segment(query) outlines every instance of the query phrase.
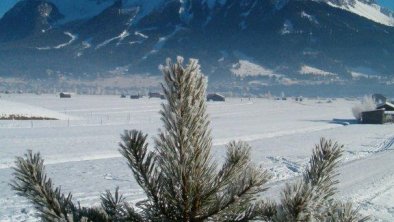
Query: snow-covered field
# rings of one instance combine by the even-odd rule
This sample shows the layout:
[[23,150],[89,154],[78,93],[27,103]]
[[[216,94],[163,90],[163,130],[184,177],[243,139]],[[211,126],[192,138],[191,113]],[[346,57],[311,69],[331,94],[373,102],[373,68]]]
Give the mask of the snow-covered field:
[[9,101],[4,100],[0,100],[0,118],[8,118],[11,116],[23,117],[30,118],[50,118],[60,120],[76,119],[75,118],[55,111],[50,110],[40,107],[29,105],[22,103],[11,102]]
[[[331,138],[345,145],[345,153],[340,171],[339,197],[345,201],[352,201],[361,208],[362,213],[371,215],[375,221],[394,221],[394,124],[380,125],[367,125],[353,124],[351,108],[356,102],[343,99],[337,99],[330,102],[323,100],[306,100],[300,103],[291,100],[277,101],[262,99],[243,100],[235,98],[222,103],[209,103],[209,111],[212,124],[214,143],[213,154],[219,162],[225,154],[224,144],[232,140],[245,140],[251,144],[253,161],[263,166],[274,174],[272,185],[282,184],[298,177],[307,163],[313,147],[321,137]],[[76,96],[70,99],[61,99],[53,95],[3,95],[0,101],[0,113],[11,110],[6,104],[18,104],[18,108],[34,107],[47,113],[52,112],[65,117],[60,120],[36,121],[0,121],[0,221],[35,221],[34,212],[25,199],[16,196],[11,190],[9,186],[14,158],[22,154],[28,149],[40,152],[45,159],[49,176],[53,178],[56,185],[61,185],[64,192],[73,192],[75,201],[80,201],[82,205],[99,203],[99,194],[108,189],[114,190],[117,185],[131,203],[144,198],[144,194],[135,182],[129,169],[117,151],[121,133],[126,129],[140,129],[154,137],[161,126],[158,113],[162,100],[145,98],[138,100],[122,99],[115,96]],[[276,185],[266,195],[273,199],[278,198],[278,189]]]

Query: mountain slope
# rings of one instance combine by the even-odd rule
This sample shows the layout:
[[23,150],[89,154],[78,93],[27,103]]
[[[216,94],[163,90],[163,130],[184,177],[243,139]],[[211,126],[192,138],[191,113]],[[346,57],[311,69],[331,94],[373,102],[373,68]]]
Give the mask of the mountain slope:
[[[228,79],[243,72],[280,81],[291,79],[321,79],[322,77],[330,79],[351,79],[353,72],[391,76],[394,65],[392,61],[394,54],[394,28],[350,12],[351,8],[361,4],[373,7],[373,2],[350,0],[343,1],[331,0],[320,1],[304,0],[266,0],[187,0],[147,1],[130,0],[115,2],[92,17],[66,23],[62,22],[62,17],[57,6],[45,1],[36,1],[53,6],[53,19],[43,23],[50,27],[46,32],[29,32],[16,38],[3,38],[0,45],[0,75],[16,75],[34,77],[53,77],[57,75],[63,75],[93,77],[109,73],[116,68],[123,67],[126,74],[143,73],[158,73],[157,65],[163,62],[166,57],[174,57],[178,55],[199,58],[206,74],[210,75],[210,80],[219,80]],[[22,17],[22,13],[14,13],[14,17],[2,17],[0,24],[12,24],[14,19]],[[31,7],[32,14],[37,13],[37,8]],[[8,29],[11,36],[15,35],[12,29]],[[335,75],[320,75],[328,72]],[[375,17],[380,21],[384,17]],[[26,27],[19,23],[17,27]]]
[[380,6],[373,0],[367,0],[361,1],[349,0],[341,3],[336,0],[330,0],[328,1],[329,5],[340,8],[361,16],[371,20],[378,23],[389,26],[394,26],[394,18],[392,12],[390,12],[386,10]]
[[63,17],[58,10],[56,6],[49,2],[45,1],[40,1],[21,1],[16,4],[13,8],[4,15],[0,21],[0,42],[5,41],[9,41],[21,39],[28,36],[37,34],[45,31],[51,28],[54,23]]

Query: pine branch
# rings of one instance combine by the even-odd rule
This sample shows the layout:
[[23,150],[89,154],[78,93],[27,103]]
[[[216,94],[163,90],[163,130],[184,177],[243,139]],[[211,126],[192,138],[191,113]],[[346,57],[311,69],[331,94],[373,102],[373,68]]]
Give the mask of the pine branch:
[[20,157],[16,158],[13,176],[15,178],[10,185],[14,191],[16,191],[18,195],[25,197],[30,201],[38,212],[38,216],[44,221],[65,221],[69,222],[86,220],[99,222],[102,221],[107,221],[106,215],[98,209],[77,207],[72,202],[72,197],[71,193],[66,196],[61,193],[60,187],[54,188],[51,179],[46,176],[44,162],[39,153],[34,154],[29,150],[24,156],[24,158]]
[[20,157],[16,158],[13,176],[15,178],[10,185],[15,192],[20,196],[26,197],[34,206],[37,211],[40,218],[44,221],[70,221],[70,214],[73,219],[73,214],[77,209],[71,201],[72,197],[71,194],[65,195],[61,193],[61,188],[53,188],[51,179],[46,177],[44,163],[39,153],[33,154],[30,149],[27,154],[24,155],[24,158]]
[[331,198],[335,194],[336,190],[335,185],[340,182],[334,178],[338,175],[335,171],[339,163],[339,160],[342,155],[343,151],[343,145],[339,145],[330,140],[328,142],[326,139],[322,138],[319,145],[316,145],[312,157],[310,161],[310,166],[305,170],[304,177],[305,183],[309,184],[314,187],[315,191],[322,195],[324,200]]
[[328,222],[365,222],[370,220],[369,216],[365,217],[360,214],[358,208],[354,208],[351,203],[343,203],[337,202],[333,204],[332,204],[327,216],[328,218],[325,220]]
[[276,210],[277,206],[276,203],[269,201],[263,201],[261,200],[254,203],[250,203],[243,209],[236,210],[222,218],[217,219],[217,221],[226,221],[231,222],[236,221],[240,222],[257,221],[266,221],[264,222],[272,221],[277,212]]
[[[211,194],[216,195],[212,205],[213,207],[203,216],[199,218],[204,220],[215,215],[220,215],[228,220],[241,221],[247,220],[253,218],[255,214],[254,210],[256,210],[255,205],[251,203],[255,195],[267,189],[261,188],[270,178],[266,171],[259,170],[250,164],[250,146],[244,142],[230,142],[228,146],[226,162],[224,164],[217,178],[217,182],[212,190],[208,192],[207,200]],[[221,196],[217,196],[218,192]]]
[[119,193],[119,187],[117,187],[115,191],[114,195],[108,190],[103,194],[101,196],[102,207],[108,216],[108,220],[111,221],[116,221],[141,222],[145,220],[131,207],[125,202],[125,198],[121,195]]
[[338,145],[330,140],[328,141],[323,138],[315,148],[312,156],[310,160],[310,164],[306,170],[301,181],[293,185],[287,185],[282,195],[282,202],[279,211],[278,217],[280,221],[289,221],[287,220],[298,221],[323,220],[326,216],[330,208],[329,206],[333,200],[332,197],[336,192],[335,185],[339,182],[334,178],[338,175],[336,172],[341,155],[343,146]]
[[[147,135],[145,135],[141,132],[134,130],[130,131],[125,131],[121,137],[123,142],[119,144],[121,148],[120,148],[119,152],[127,159],[129,167],[132,171],[137,182],[145,192],[150,200],[154,203],[155,209],[159,209],[159,214],[163,214],[165,215],[167,211],[165,205],[159,196],[159,191],[162,186],[162,175],[158,170],[156,165],[157,163],[157,156],[152,152],[147,152],[148,145],[146,142]],[[151,205],[147,202],[147,209]],[[152,210],[151,208],[146,210]]]
[[274,219],[278,212],[277,211],[277,205],[275,202],[269,201],[260,201],[256,204],[255,205],[255,209],[252,216],[253,219],[258,219],[264,221],[274,221]]

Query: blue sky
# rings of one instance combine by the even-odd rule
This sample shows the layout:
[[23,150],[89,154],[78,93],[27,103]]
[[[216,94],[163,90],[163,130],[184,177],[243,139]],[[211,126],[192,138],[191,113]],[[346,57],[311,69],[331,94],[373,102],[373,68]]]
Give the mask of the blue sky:
[[[0,17],[14,5],[18,0],[0,0]],[[394,10],[394,0],[377,0],[377,2],[383,6],[391,9]],[[78,1],[80,0],[75,0]]]
[[389,8],[393,10],[394,10],[394,0],[378,0],[378,3],[385,7]]
[[0,17],[13,6],[14,3],[15,5],[16,0],[0,0]]

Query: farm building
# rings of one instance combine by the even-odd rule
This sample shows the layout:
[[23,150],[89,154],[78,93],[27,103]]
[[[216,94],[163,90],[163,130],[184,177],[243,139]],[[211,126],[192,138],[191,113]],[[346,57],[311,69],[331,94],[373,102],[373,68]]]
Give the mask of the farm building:
[[207,101],[220,101],[224,102],[225,101],[225,97],[222,95],[215,93],[211,94],[208,94],[207,97]]
[[72,93],[62,92],[58,95],[60,95],[60,98],[71,98],[72,95],[70,94]]
[[139,95],[141,94],[137,94],[135,95],[130,95],[130,99],[140,99],[142,96]]
[[384,122],[384,115],[385,111],[383,110],[376,110],[372,111],[362,112],[362,123],[365,124],[383,124]]
[[156,98],[165,99],[164,95],[160,93],[156,92],[149,92],[148,96],[150,97],[148,98]]
[[385,111],[385,117],[384,121],[386,122],[390,122],[394,123],[394,111]]
[[301,96],[299,97],[295,97],[295,101],[302,102],[303,101],[303,97]]
[[377,106],[377,109],[384,109],[386,111],[394,111],[394,104],[391,103],[386,101],[387,102],[382,103]]
[[394,104],[393,104],[389,102],[385,102],[377,106],[377,109],[373,111],[363,112],[362,115],[362,123],[367,124],[382,124],[390,122],[394,122]]

